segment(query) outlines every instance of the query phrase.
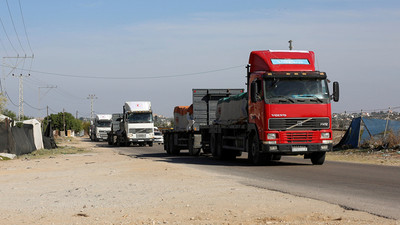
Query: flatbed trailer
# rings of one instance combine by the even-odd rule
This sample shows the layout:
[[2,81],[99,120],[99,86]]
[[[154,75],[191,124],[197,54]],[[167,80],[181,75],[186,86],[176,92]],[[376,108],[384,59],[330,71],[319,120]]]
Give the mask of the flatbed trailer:
[[179,131],[176,126],[173,130],[169,130],[164,133],[164,148],[168,154],[178,155],[181,150],[189,150],[189,155],[199,155],[202,148],[204,153],[210,153],[210,136],[208,133],[207,126],[213,124],[216,118],[215,114],[217,103],[219,99],[239,94],[245,91],[242,89],[192,89],[193,105],[193,114],[191,115],[194,122],[187,130],[183,128]]

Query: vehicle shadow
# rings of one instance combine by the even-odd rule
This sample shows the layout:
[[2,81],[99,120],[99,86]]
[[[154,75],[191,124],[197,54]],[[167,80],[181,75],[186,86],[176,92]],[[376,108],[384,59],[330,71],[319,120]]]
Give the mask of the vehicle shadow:
[[[220,160],[213,158],[211,154],[202,154],[198,156],[190,156],[189,153],[181,153],[178,155],[169,155],[166,153],[148,153],[144,154],[129,154],[126,155],[135,158],[152,158],[156,161],[166,162],[170,163],[181,164],[204,165],[211,166],[222,166],[245,167],[261,167],[270,166],[274,167],[279,166],[310,166],[310,163],[305,163],[285,161],[284,160],[280,161],[270,161],[263,165],[257,166],[252,164],[244,157],[239,157],[235,159],[229,160]],[[284,159],[285,157],[281,158]]]

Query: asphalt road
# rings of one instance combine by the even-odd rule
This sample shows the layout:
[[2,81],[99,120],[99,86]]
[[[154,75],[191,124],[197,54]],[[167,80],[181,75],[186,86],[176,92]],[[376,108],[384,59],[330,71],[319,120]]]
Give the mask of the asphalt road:
[[[152,147],[122,147],[116,148],[120,154],[126,155],[132,157],[145,158],[179,164],[217,173],[221,176],[227,176],[232,177],[242,184],[314,199],[320,200],[339,205],[346,209],[357,210],[388,218],[396,219],[400,219],[400,167],[383,166],[326,161],[324,165],[320,166],[312,165],[309,159],[304,159],[297,157],[283,157],[280,161],[264,166],[253,166],[248,163],[245,154],[241,157],[235,160],[229,161],[222,161],[216,160],[208,155],[202,155],[198,157],[192,157],[188,155],[187,151],[182,151],[181,156],[168,156],[161,145],[156,145]],[[105,144],[98,144],[103,147],[108,146]]]

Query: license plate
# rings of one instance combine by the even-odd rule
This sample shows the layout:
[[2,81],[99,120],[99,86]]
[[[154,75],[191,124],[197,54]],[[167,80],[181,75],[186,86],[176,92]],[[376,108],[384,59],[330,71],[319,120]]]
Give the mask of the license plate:
[[292,148],[292,152],[300,152],[307,151],[307,147],[305,146],[293,146]]
[[137,138],[145,138],[146,136],[146,134],[137,134]]

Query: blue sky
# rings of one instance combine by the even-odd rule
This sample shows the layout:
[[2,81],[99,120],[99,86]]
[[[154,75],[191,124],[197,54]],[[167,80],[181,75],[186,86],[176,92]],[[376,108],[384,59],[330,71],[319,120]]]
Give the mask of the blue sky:
[[[0,1],[0,17],[4,25],[0,30],[0,57],[8,57],[34,53],[34,60],[19,61],[19,68],[11,72],[27,74],[31,67],[30,77],[24,78],[24,99],[29,105],[24,105],[25,114],[31,116],[44,116],[47,111],[34,109],[49,106],[52,113],[65,110],[75,115],[90,116],[89,94],[95,94],[97,98],[94,103],[94,113],[112,113],[121,111],[124,101],[141,100],[151,100],[155,113],[171,116],[175,105],[191,105],[191,88],[245,88],[245,67],[250,51],[268,49],[288,49],[288,40],[294,40],[294,49],[316,51],[318,69],[327,73],[330,80],[339,82],[341,86],[341,102],[332,104],[333,112],[385,109],[400,106],[398,98],[399,89],[400,15],[400,3],[396,1],[359,1],[355,0],[329,1],[174,1],[73,1],[20,0],[28,38],[26,38],[18,1],[8,0],[15,27],[14,31],[6,1]],[[18,112],[18,79],[7,74],[12,70],[6,66],[1,75],[2,85],[11,99],[7,106],[11,110]],[[82,77],[105,77],[116,78],[127,77],[131,79],[91,79]],[[8,65],[15,64],[15,60],[2,58]],[[172,77],[192,73],[200,73],[195,75]],[[206,73],[201,73],[220,69],[226,70]],[[164,76],[169,78],[143,79]],[[27,39],[33,48],[31,53]],[[58,86],[51,89],[46,86]]]

